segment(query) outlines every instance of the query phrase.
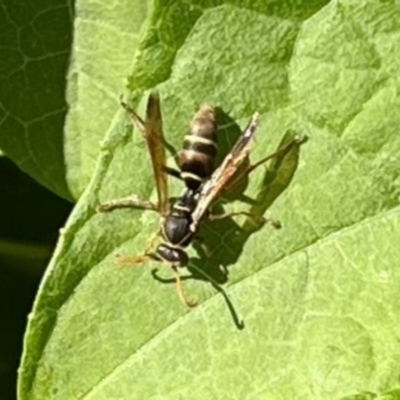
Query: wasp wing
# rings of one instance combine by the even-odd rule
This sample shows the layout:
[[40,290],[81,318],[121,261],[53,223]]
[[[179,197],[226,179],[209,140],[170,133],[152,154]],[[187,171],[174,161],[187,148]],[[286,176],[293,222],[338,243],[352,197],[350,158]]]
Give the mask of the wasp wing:
[[192,220],[191,231],[196,232],[199,224],[206,214],[211,205],[218,197],[247,158],[249,153],[251,144],[254,138],[258,125],[258,115],[256,112],[252,117],[249,124],[243,133],[239,138],[229,154],[225,158],[222,163],[214,172],[211,176],[210,179],[205,182],[199,194],[197,205],[192,215]]
[[162,119],[159,95],[155,92],[152,92],[149,96],[147,106],[145,122],[143,121],[135,111],[125,103],[121,101],[121,105],[126,109],[130,118],[145,139],[150,155],[154,175],[155,179],[158,198],[158,211],[164,216],[168,210],[168,186],[167,175],[165,171],[166,159],[166,154],[164,145],[165,141],[162,126]]
[[162,216],[168,212],[168,179],[164,168],[166,164],[165,140],[162,127],[162,119],[160,101],[158,93],[154,92],[149,95],[146,113],[145,128],[145,137],[149,150],[152,162],[153,171],[156,183],[159,205],[159,210]]

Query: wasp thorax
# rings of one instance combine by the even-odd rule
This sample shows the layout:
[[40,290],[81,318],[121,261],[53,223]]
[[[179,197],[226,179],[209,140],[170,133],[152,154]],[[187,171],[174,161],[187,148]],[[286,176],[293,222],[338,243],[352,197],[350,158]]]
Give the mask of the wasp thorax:
[[191,215],[195,208],[197,203],[196,198],[196,192],[188,190],[171,206],[171,211],[164,222],[162,231],[164,239],[173,246],[180,246],[185,247],[190,244],[193,235],[190,230],[190,226],[192,222]]
[[180,156],[180,162],[181,176],[188,188],[195,190],[211,175],[214,169],[214,162],[217,152],[217,126],[215,116],[215,109],[208,105],[203,105],[195,115],[192,120],[188,134],[184,137],[183,149]]

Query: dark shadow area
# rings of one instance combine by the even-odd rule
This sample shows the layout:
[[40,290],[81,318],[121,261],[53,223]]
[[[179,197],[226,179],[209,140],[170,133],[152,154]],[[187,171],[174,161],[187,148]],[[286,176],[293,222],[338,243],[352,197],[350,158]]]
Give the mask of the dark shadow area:
[[5,157],[0,157],[0,238],[6,238],[9,240],[33,243],[45,243],[53,245],[57,239],[59,228],[63,225],[71,210],[72,210],[73,204],[59,197],[46,189],[16,167],[12,161]]
[[241,129],[234,119],[232,118],[219,107],[215,107],[217,124],[218,124],[218,151],[215,163],[215,167],[217,167],[221,164],[223,160],[230,151],[242,133]]
[[0,157],[0,328],[0,399],[9,400],[16,399],[16,389],[17,369],[21,358],[23,338],[28,316],[44,270],[50,258],[57,240],[59,230],[66,220],[72,208],[72,204],[51,193],[17,168],[10,160],[4,157]]
[[0,374],[0,398],[5,400],[16,399],[17,372],[22,352],[22,342],[28,315],[32,307],[33,300],[39,284],[40,276],[34,278],[13,270],[5,268],[0,265],[0,359],[1,363]]
[[[242,251],[244,245],[251,235],[264,227],[264,223],[255,221],[247,216],[244,225],[240,227],[232,216],[224,219],[215,221],[205,221],[200,231],[201,243],[194,241],[193,245],[201,257],[191,260],[193,265],[210,276],[218,283],[226,283],[228,267],[236,262]],[[254,199],[249,199],[243,196],[243,191],[248,181],[246,180],[244,185],[240,185],[240,191],[229,193],[229,197],[224,193],[220,204],[213,208],[213,213],[223,213],[223,203],[235,199],[244,200],[244,210],[247,204],[247,211],[256,217],[262,217],[275,200],[287,189],[293,177],[298,165],[301,142],[293,141],[296,134],[292,131],[288,131],[276,150],[282,150],[268,162],[258,193]],[[193,271],[193,277],[201,279],[201,277]]]
[[[229,273],[229,267],[237,262],[249,237],[265,226],[264,222],[255,222],[253,218],[247,217],[243,225],[239,226],[232,216],[218,221],[204,221],[200,231],[202,242],[194,241],[193,246],[200,257],[191,259],[189,269],[192,278],[211,282],[215,288],[228,281]],[[225,195],[223,200],[237,198],[245,201],[243,208],[255,217],[262,217],[275,200],[287,189],[291,182],[298,165],[300,151],[300,147],[303,142],[293,140],[296,135],[294,131],[287,131],[277,149],[281,151],[270,160],[265,168],[263,179],[256,197],[250,201],[246,200],[243,196],[243,191],[246,185],[234,186],[235,188],[240,187],[239,191],[230,193],[229,199]],[[223,213],[223,206],[220,204],[213,208],[213,213]],[[227,301],[228,307],[231,311],[232,304]],[[233,312],[232,316],[237,315]]]

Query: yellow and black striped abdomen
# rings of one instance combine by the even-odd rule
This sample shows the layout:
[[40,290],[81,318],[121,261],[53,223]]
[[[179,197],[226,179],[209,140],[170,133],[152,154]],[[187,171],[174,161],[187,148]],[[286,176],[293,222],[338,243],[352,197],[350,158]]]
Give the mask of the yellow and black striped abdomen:
[[217,127],[215,119],[215,109],[208,105],[203,105],[195,115],[190,126],[190,132],[184,137],[183,149],[180,156],[180,164],[181,176],[188,188],[195,190],[211,175],[214,169],[214,162],[217,152]]

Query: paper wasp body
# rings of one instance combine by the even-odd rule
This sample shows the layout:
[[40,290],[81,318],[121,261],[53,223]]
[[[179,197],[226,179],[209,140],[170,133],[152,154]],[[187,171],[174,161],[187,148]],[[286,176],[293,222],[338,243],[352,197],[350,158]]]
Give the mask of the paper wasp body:
[[183,146],[178,162],[180,170],[164,167],[166,172],[183,180],[186,186],[186,190],[178,200],[172,203],[171,208],[165,217],[164,223],[162,227],[162,235],[166,242],[158,247],[156,252],[158,257],[170,263],[178,263],[180,267],[187,265],[188,261],[186,252],[182,249],[190,244],[193,238],[193,234],[190,229],[191,219],[191,215],[197,204],[197,191],[203,182],[209,178],[214,169],[214,162],[217,152],[217,143],[215,113],[214,109],[208,105],[203,105],[193,118],[191,122],[189,132],[185,135]]
[[[106,212],[117,208],[130,207],[151,210],[159,213],[162,219],[160,231],[163,241],[155,249],[147,248],[144,254],[139,256],[118,258],[120,263],[140,263],[152,259],[169,263],[175,275],[178,295],[183,303],[190,307],[196,305],[185,298],[180,276],[176,268],[188,265],[189,260],[185,248],[195,239],[201,223],[205,218],[218,219],[239,215],[243,215],[266,222],[267,219],[242,212],[214,215],[210,211],[213,204],[233,180],[248,175],[259,166],[294,144],[304,142],[306,138],[295,138],[288,145],[249,167],[238,177],[238,172],[248,157],[251,145],[254,139],[258,124],[258,113],[254,114],[249,124],[218,168],[214,170],[214,162],[217,151],[217,128],[214,109],[207,105],[200,108],[193,118],[189,134],[185,135],[183,149],[178,160],[179,170],[166,167],[165,140],[163,133],[159,97],[155,92],[149,95],[146,116],[144,121],[125,103],[121,101],[121,105],[125,108],[130,118],[146,140],[150,155],[159,199],[157,204],[133,196],[108,202],[99,206],[97,211]],[[175,200],[169,198],[168,190],[167,173],[184,180],[186,188],[182,196]]]
[[[175,274],[179,297],[187,306],[195,305],[188,301],[184,295],[180,278],[176,268],[188,265],[188,257],[184,248],[190,244],[194,235],[190,229],[191,221],[191,215],[197,204],[197,192],[202,183],[209,178],[214,169],[214,162],[217,152],[217,145],[215,113],[213,107],[206,105],[202,106],[192,119],[189,132],[185,137],[182,151],[178,162],[180,171],[166,167],[165,141],[162,129],[162,121],[159,98],[157,94],[153,93],[149,96],[145,122],[126,103],[120,102],[145,139],[150,153],[157,188],[158,204],[143,200],[135,196],[108,202],[99,206],[97,211],[106,212],[118,208],[129,207],[147,209],[159,212],[162,218],[160,231],[164,241],[153,251],[146,251],[144,255],[135,257],[123,257],[119,261],[125,263],[136,263],[143,262],[150,258],[170,263]],[[186,189],[182,196],[175,201],[171,201],[168,196],[167,173],[178,177],[184,181]]]

